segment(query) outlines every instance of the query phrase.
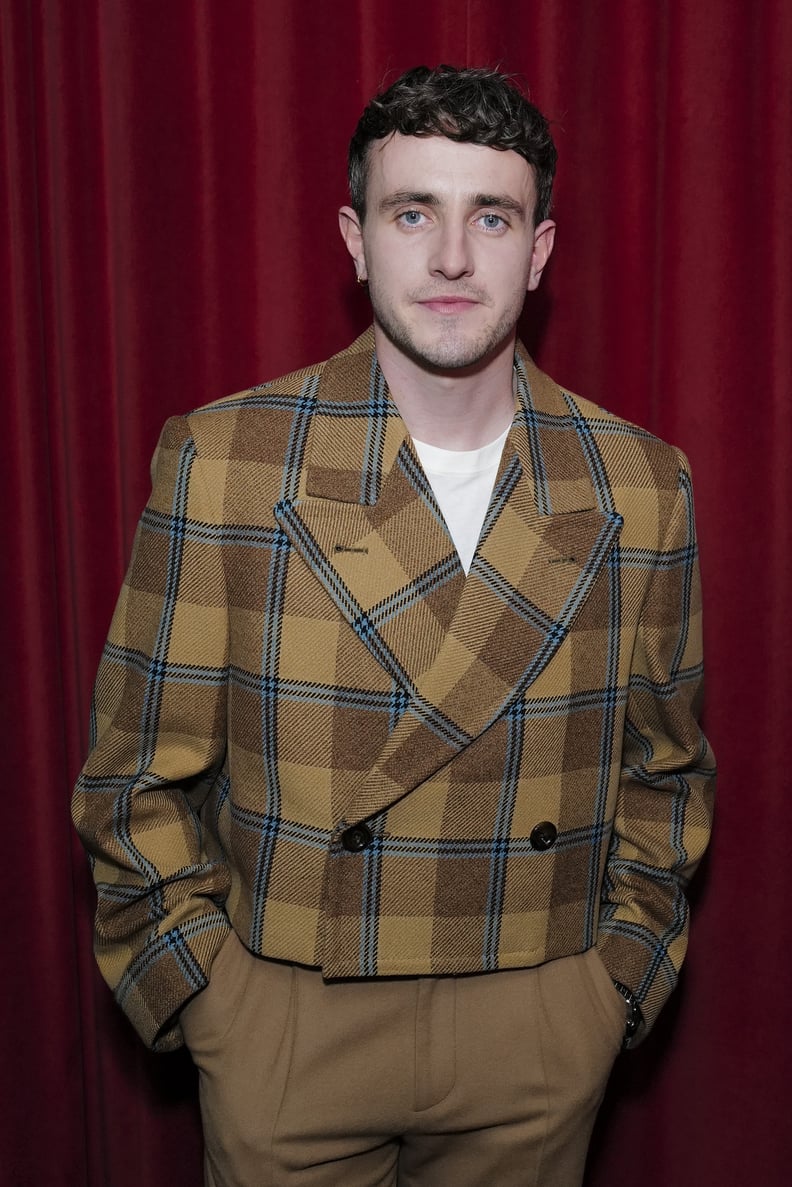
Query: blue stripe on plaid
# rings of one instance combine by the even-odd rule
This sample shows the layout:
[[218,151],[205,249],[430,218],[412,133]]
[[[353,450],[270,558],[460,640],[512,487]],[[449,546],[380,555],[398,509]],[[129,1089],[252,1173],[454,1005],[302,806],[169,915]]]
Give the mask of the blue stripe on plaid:
[[690,798],[690,786],[688,780],[680,774],[676,774],[670,782],[676,787],[676,794],[673,798],[670,825],[670,843],[677,859],[677,866],[680,870],[687,863],[688,855],[683,842],[683,835],[685,816],[688,802]]
[[668,949],[677,937],[684,932],[689,916],[689,908],[678,877],[667,877],[669,871],[660,871],[640,863],[629,863],[626,868],[618,870],[622,879],[634,876],[655,879],[662,873],[666,876],[661,880],[676,887],[672,915],[668,926],[659,936],[652,933],[644,926],[633,921],[608,917],[605,929],[615,935],[619,935],[642,943],[650,957],[642,979],[635,991],[639,999],[647,992],[658,974],[662,972],[672,986],[676,983],[677,975],[668,953]]
[[[261,673],[259,680],[260,708],[261,749],[267,792],[267,813],[276,823],[280,814],[281,797],[277,753],[277,705],[273,693],[277,685],[278,657],[280,646],[281,620],[289,552],[283,549],[273,555],[273,563],[269,566],[263,618]],[[277,824],[271,832],[262,830],[255,868],[254,906],[250,926],[250,939],[253,944],[260,943],[264,916],[264,907],[277,834]]]
[[439,738],[447,745],[455,749],[459,749],[470,744],[472,736],[462,729],[436,707],[415,691],[410,698],[407,711],[419,720],[422,724]]
[[[181,683],[217,687],[227,680],[227,669],[175,663],[162,663],[161,668],[164,683]],[[130,649],[108,641],[103,651],[102,657],[103,661],[121,666],[144,675],[148,673],[150,659],[145,653],[135,649]]]
[[[276,548],[282,545],[279,529],[246,524],[230,524],[214,525],[185,518],[178,528],[186,541],[192,543],[235,545],[254,547]],[[171,535],[174,529],[171,514],[149,508],[143,512],[141,523],[149,531],[160,534]]]
[[396,461],[403,474],[442,528],[453,549],[453,543],[445,521],[431,485],[428,481],[424,471],[405,441],[400,448]]
[[591,946],[596,939],[598,916],[597,889],[599,882],[600,860],[600,842],[605,830],[605,821],[615,738],[616,709],[618,702],[619,645],[621,636],[621,594],[619,545],[617,540],[608,559],[608,646],[605,664],[605,677],[600,692],[601,720],[598,774],[593,810],[593,825],[599,832],[598,843],[592,845],[589,860],[587,900],[584,937],[586,946]]
[[380,816],[372,819],[369,823],[373,838],[371,843],[363,853],[362,895],[360,917],[359,962],[361,976],[376,976],[382,873],[382,838],[384,818]]
[[589,554],[587,565],[576,582],[560,614],[560,619],[568,628],[585,598],[587,594],[591,575],[599,571],[623,524],[623,518],[619,513],[611,512],[606,514],[606,519]]
[[482,964],[484,969],[497,969],[502,913],[513,816],[519,785],[519,775],[523,744],[525,715],[511,710],[506,716],[508,735],[499,799],[493,830],[493,844],[491,852],[485,926],[483,939]]
[[97,710],[96,695],[96,688],[94,687],[91,698],[89,712],[88,732],[89,734],[89,746],[91,750],[96,746],[98,738]]
[[691,553],[691,548],[688,546],[683,548],[661,553],[653,550],[647,549],[624,548],[621,554],[623,567],[648,571],[670,571],[691,564],[696,552]]
[[[619,420],[604,410],[602,416],[586,416],[586,420],[595,436],[615,436],[626,440],[659,441],[654,434],[638,426]],[[574,415],[562,415],[531,409],[531,421],[545,433],[556,432],[564,434],[575,427]],[[576,414],[580,411],[576,409]]]
[[368,620],[378,628],[391,621],[407,610],[424,601],[428,595],[440,589],[462,571],[457,552],[453,550],[447,556],[427,570],[416,579],[370,609],[367,613]]
[[[623,767],[623,775],[646,786],[655,787],[667,785],[669,774],[666,770],[650,771],[648,767],[654,755],[650,742],[629,718],[625,720],[624,733],[625,737],[630,739],[631,745],[643,752],[643,763],[634,763]],[[706,740],[702,734],[698,756],[702,761],[709,755],[709,748]],[[688,768],[691,774],[708,774],[709,767],[690,764]]]
[[520,357],[515,355],[515,371],[517,378],[518,396],[521,407],[519,417],[525,426],[536,487],[535,494],[538,513],[548,515],[552,513],[552,504],[549,483],[538,428],[539,422],[531,395],[529,382]]
[[215,834],[220,835],[219,824],[221,814],[227,800],[229,799],[231,787],[231,781],[229,773],[225,771],[217,787],[214,811],[214,820]]
[[97,897],[104,902],[110,902],[125,905],[136,903],[140,900],[140,891],[138,887],[127,884],[114,884],[96,880]]
[[180,576],[184,542],[183,532],[191,472],[196,453],[194,442],[190,439],[184,443],[180,452],[171,510],[168,554],[162,610],[151,658],[145,669],[146,683],[143,699],[139,734],[140,740],[138,755],[139,776],[129,780],[117,796],[113,806],[113,828],[115,839],[128,858],[132,869],[136,870],[151,889],[147,897],[150,918],[154,921],[162,920],[166,914],[162,884],[156,866],[144,856],[133,841],[131,828],[132,808],[135,791],[157,785],[161,781],[149,770],[156,748],[160,707],[167,673],[167,655]]
[[289,680],[282,678],[264,681],[261,676],[235,667],[230,672],[230,683],[252,693],[279,700],[391,714],[395,711],[393,690],[379,692],[313,682]]
[[634,674],[630,679],[629,686],[631,690],[641,690],[658,699],[671,699],[680,685],[695,680],[700,680],[703,675],[703,664],[700,662],[689,667],[677,669],[673,682],[662,682],[654,681],[642,674]]
[[[602,708],[605,701],[602,689],[596,688],[573,694],[561,694],[527,702],[521,698],[511,707],[510,712],[519,713],[525,720],[534,719],[568,717],[573,714]],[[608,696],[614,698],[613,704],[622,704],[627,700],[628,688],[621,686],[608,691]]]
[[389,722],[388,729],[389,733],[393,731],[409,705],[409,694],[394,680],[391,687],[389,711]]
[[[667,868],[658,868],[648,863],[632,859],[628,860],[616,858],[609,864],[609,872],[616,875],[618,881],[630,881],[634,876],[667,886],[674,886],[678,884],[678,877],[673,871]],[[611,904],[611,909],[616,910],[615,905]]]
[[626,765],[622,769],[623,777],[627,777],[649,786],[657,782],[664,782],[665,772],[658,772],[655,776],[649,773],[648,766],[653,754],[651,743],[644,733],[634,724],[630,718],[626,716],[623,729],[625,739],[629,738],[631,745],[642,752],[643,763]]
[[317,375],[305,381],[295,405],[289,437],[286,448],[282,483],[280,495],[281,499],[293,499],[297,497],[301,470],[311,417],[315,412],[320,377]]
[[392,417],[399,417],[398,410],[390,400],[384,400],[380,403],[372,403],[370,398],[365,401],[335,402],[317,400],[316,411],[317,415],[327,416],[339,419],[346,419],[372,416],[372,411],[376,416]]
[[[210,405],[196,408],[189,413],[189,417],[203,417],[232,410],[256,410],[294,412],[301,410],[301,403],[304,399],[303,392],[292,394],[273,392],[268,385],[262,385],[240,395],[227,397]],[[348,401],[332,401],[317,399],[312,406],[319,415],[342,419],[371,417],[373,407],[377,416],[399,417],[398,409],[387,399],[380,405],[372,405],[371,399]]]
[[[263,616],[261,671],[259,686],[260,703],[261,753],[267,791],[267,814],[274,822],[280,818],[281,802],[278,756],[277,705],[274,693],[278,683],[278,665],[287,573],[291,551],[286,534],[279,530],[278,546],[273,549],[272,560],[268,570]],[[297,495],[299,479],[311,417],[315,410],[319,377],[315,376],[305,381],[296,405],[284,461],[282,484],[279,502],[289,502]],[[250,943],[261,944],[265,917],[264,911],[278,833],[277,825],[274,829],[261,831],[255,868],[253,906],[250,927]]]
[[606,514],[614,514],[614,504],[608,476],[592,431],[591,424],[581,413],[572,397],[566,392],[561,393],[572,414],[572,423],[582,447],[589,470],[600,510]]
[[274,384],[268,383],[257,385],[238,395],[228,396],[209,405],[197,407],[187,414],[191,417],[204,417],[226,412],[230,410],[256,410],[283,411],[299,414],[306,410],[306,401],[312,410],[316,405],[315,391],[319,384],[319,376],[307,377],[298,392],[286,394],[271,390]]
[[113,834],[120,847],[128,856],[131,866],[141,877],[148,888],[147,898],[150,919],[155,922],[161,921],[167,915],[163,895],[163,886],[156,866],[142,854],[131,838],[131,820],[134,791],[160,786],[161,781],[154,773],[143,773],[135,780],[127,779],[113,802],[112,820],[113,824]]
[[194,442],[189,438],[180,451],[177,476],[171,508],[169,537],[170,543],[167,562],[162,611],[158,625],[158,630],[147,672],[147,687],[144,695],[140,736],[139,765],[142,770],[147,769],[155,751],[164,675],[180,577],[185,538],[184,534],[190,477],[196,453]]
[[470,573],[475,575],[482,584],[498,595],[502,602],[510,607],[517,615],[547,637],[559,632],[559,638],[563,638],[567,632],[561,621],[552,619],[533,603],[522,595],[486,560],[477,553],[471,565]]
[[620,421],[605,410],[604,416],[600,417],[593,416],[586,418],[591,430],[598,436],[613,436],[622,438],[626,440],[660,441],[655,435],[639,426],[624,421]]
[[128,785],[129,775],[107,776],[89,776],[82,772],[77,781],[77,790],[89,794],[97,793],[102,794],[107,793],[113,795],[120,791]]
[[287,841],[311,849],[328,849],[330,840],[330,832],[317,826],[308,825],[286,819],[276,818],[267,813],[258,813],[232,802],[231,807],[231,818],[234,824],[241,829],[256,834],[263,833],[270,837],[278,837],[280,841]]
[[522,473],[522,467],[518,457],[515,454],[508,464],[503,474],[497,482],[493,490],[488,508],[483,521],[478,543],[479,548],[488,535],[501,513],[505,504],[512,493]]
[[[102,881],[96,881],[98,895],[104,902],[113,902],[121,904],[138,904],[141,898],[140,889],[134,885],[126,884],[107,883]],[[178,882],[207,877],[211,879],[214,871],[225,871],[225,862],[201,861],[180,868],[177,873],[167,879],[169,885]]]
[[379,498],[382,470],[382,464],[387,417],[392,406],[388,396],[385,378],[374,355],[372,359],[369,390],[369,406],[367,430],[361,476],[360,501],[366,505],[374,505]]

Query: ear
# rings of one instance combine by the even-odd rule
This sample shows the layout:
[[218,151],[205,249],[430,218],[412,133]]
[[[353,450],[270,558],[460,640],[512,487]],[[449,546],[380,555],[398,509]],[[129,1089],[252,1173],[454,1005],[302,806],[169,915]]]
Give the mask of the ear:
[[534,234],[534,242],[527,291],[533,291],[538,288],[543,271],[551,255],[554,244],[556,224],[550,220],[545,220],[536,227]]
[[359,218],[355,211],[349,206],[342,206],[338,215],[340,232],[350,255],[355,263],[356,273],[358,282],[363,284],[367,279],[367,271],[366,267],[362,228]]

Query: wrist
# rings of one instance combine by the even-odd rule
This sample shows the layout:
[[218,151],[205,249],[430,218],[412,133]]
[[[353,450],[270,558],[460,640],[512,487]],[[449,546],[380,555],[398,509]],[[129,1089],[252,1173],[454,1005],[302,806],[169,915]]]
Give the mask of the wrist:
[[626,1049],[630,1046],[643,1021],[643,1015],[635,994],[622,982],[614,981],[614,986],[616,990],[625,1001],[627,1010],[625,1028],[622,1047]]

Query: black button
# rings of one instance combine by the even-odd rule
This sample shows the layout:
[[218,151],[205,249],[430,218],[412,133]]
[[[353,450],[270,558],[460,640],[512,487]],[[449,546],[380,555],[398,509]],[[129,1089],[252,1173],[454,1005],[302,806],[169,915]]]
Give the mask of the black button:
[[535,850],[542,851],[547,850],[553,846],[557,838],[557,830],[554,824],[548,821],[543,821],[536,825],[533,829],[530,835],[530,841],[531,847]]
[[341,842],[344,848],[350,852],[358,852],[363,850],[369,846],[373,838],[371,830],[364,824],[360,824],[347,828],[341,835]]

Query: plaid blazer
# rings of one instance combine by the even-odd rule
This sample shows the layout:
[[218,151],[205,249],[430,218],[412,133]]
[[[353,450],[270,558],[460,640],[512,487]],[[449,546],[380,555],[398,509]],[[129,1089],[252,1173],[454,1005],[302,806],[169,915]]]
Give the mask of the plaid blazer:
[[713,761],[695,718],[701,678],[700,603],[690,481],[684,456],[661,441],[558,388],[519,348],[515,358],[516,411],[473,563],[466,578],[429,485],[376,361],[371,331],[335,358],[167,422],[153,462],[153,485],[97,677],[90,753],[74,794],[74,819],[91,856],[98,889],[96,952],[106,979],[146,1042],[163,1050],[181,1042],[177,1011],[206,984],[211,963],[231,925],[254,954],[321,967],[327,978],[460,973],[534,965],[596,946],[608,971],[638,994],[648,1029],[674,984],[687,942],[685,885],[710,835]]

